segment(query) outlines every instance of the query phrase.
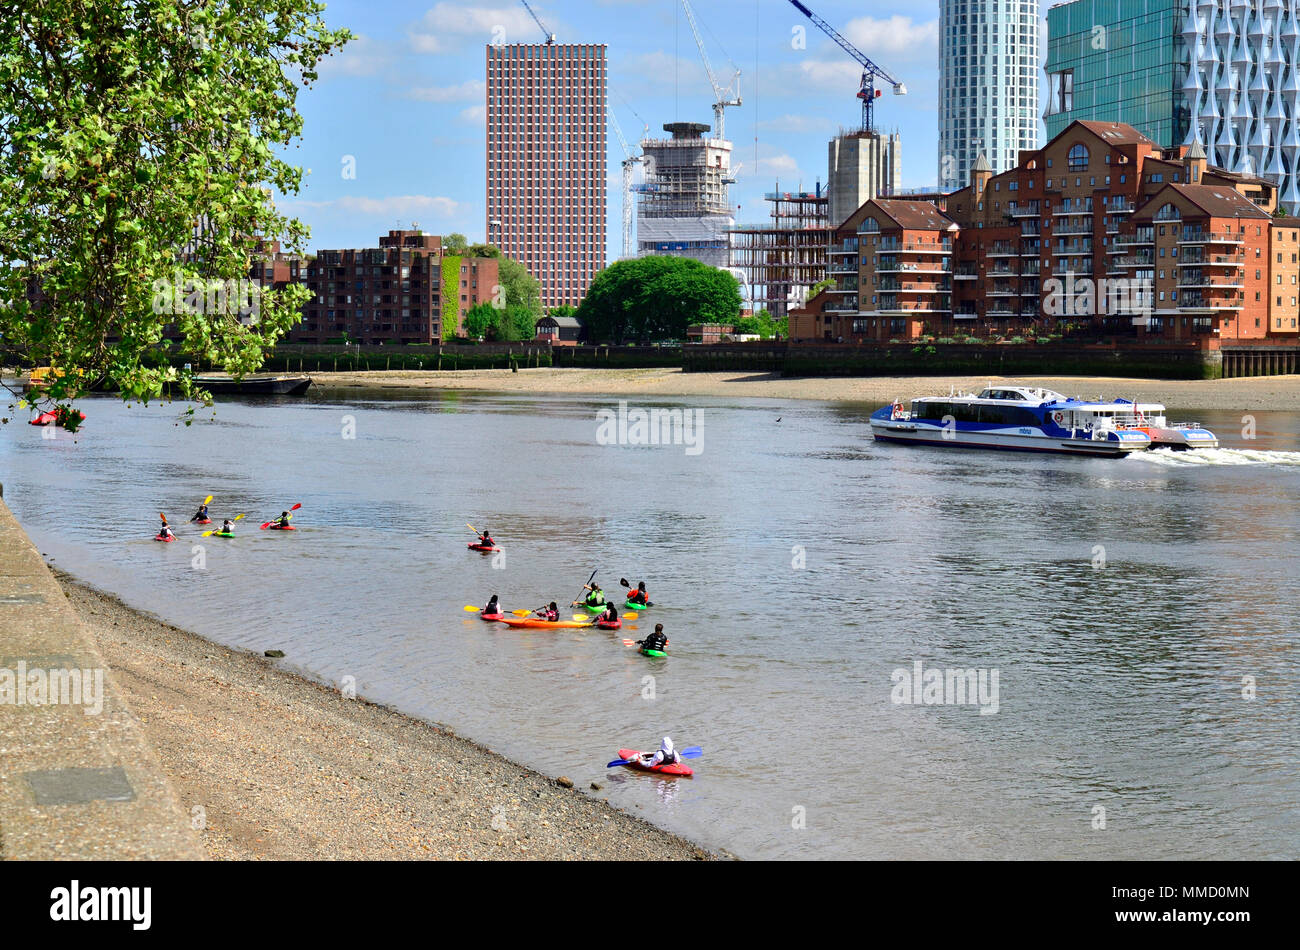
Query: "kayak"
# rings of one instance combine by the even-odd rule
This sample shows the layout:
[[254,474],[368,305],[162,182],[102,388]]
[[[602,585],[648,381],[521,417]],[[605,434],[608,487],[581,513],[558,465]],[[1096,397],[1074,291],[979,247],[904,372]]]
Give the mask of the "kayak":
[[667,653],[663,651],[643,648],[639,648],[638,652],[643,655],[650,657],[666,657]]
[[503,617],[500,621],[512,627],[548,629],[561,628],[585,628],[591,626],[590,623],[579,621],[548,621],[536,618],[525,618]]
[[641,610],[647,609],[651,605],[650,603],[642,604],[630,601],[626,601],[624,605],[626,609]]
[[56,414],[50,410],[39,415],[34,419],[29,422],[30,425],[39,426],[53,425],[56,421]]
[[638,770],[666,774],[666,775],[693,776],[693,770],[683,763],[676,763],[667,765],[647,766],[641,763],[639,757],[641,753],[636,750],[628,749],[619,749],[618,755],[620,759],[627,760],[626,767]]
[[589,613],[602,613],[605,609],[606,605],[602,603],[597,605],[587,604],[585,603],[580,605],[586,609]]
[[296,530],[295,526],[289,525],[270,525],[269,528],[271,530]]
[[234,538],[236,535],[232,532],[225,533],[217,531],[219,532],[213,532],[213,536],[217,537],[228,538]]
[[158,535],[154,537],[154,541],[166,542],[170,542],[175,540],[175,536],[166,536]]
[[498,546],[488,546],[480,544],[470,543],[466,546],[470,549],[486,553],[497,552],[501,550]]
[[212,519],[203,519],[192,522],[198,525],[207,525],[212,523]]
[[608,621],[598,620],[595,625],[599,628],[604,629],[620,629],[622,625],[621,620]]
[[481,619],[485,621],[499,621],[505,619],[505,615],[503,613],[491,614],[480,612]]

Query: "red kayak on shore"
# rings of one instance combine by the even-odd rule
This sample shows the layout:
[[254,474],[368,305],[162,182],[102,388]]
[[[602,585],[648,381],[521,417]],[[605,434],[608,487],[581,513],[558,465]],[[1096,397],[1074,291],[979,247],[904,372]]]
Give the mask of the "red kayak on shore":
[[619,758],[625,760],[625,766],[636,770],[678,776],[693,776],[693,770],[683,763],[677,763],[666,765],[648,766],[642,763],[640,757],[642,753],[632,749],[619,749],[618,754]]

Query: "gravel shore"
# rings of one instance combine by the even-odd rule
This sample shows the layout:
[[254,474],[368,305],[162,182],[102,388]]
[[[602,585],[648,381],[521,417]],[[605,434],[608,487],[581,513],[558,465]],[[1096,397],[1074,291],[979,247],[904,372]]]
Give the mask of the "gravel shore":
[[1156,380],[1098,377],[967,377],[790,377],[761,373],[686,373],[679,369],[573,369],[539,368],[518,370],[415,371],[312,373],[313,380],[321,387],[343,389],[454,389],[555,394],[595,394],[624,397],[720,396],[881,403],[950,391],[951,386],[962,391],[977,391],[991,383],[1009,383],[1045,387],[1068,395],[1118,397],[1159,402],[1175,409],[1244,411],[1265,410],[1300,411],[1300,376],[1247,377],[1222,380]]
[[95,638],[129,706],[141,724],[185,810],[190,813],[210,857],[225,860],[397,859],[496,860],[700,860],[722,858],[596,799],[589,767],[574,765],[584,777],[569,789],[449,731],[275,668],[275,660],[224,647],[145,615],[61,572],[55,572],[70,601]]

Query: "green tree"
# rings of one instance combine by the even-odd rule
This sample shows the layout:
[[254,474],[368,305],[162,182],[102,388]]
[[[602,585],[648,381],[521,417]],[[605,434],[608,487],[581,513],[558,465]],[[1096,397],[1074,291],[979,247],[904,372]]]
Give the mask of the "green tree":
[[489,331],[493,328],[498,315],[496,309],[489,304],[481,303],[470,308],[465,314],[463,323],[466,336],[471,339],[487,339]]
[[469,247],[467,237],[463,234],[458,232],[454,232],[442,237],[442,252],[446,255],[464,255]]
[[836,283],[834,279],[827,278],[814,284],[809,290],[807,299],[811,300],[815,296],[823,290],[834,287]]
[[177,374],[172,366],[148,366],[144,356],[170,334],[178,339],[177,356],[216,363],[237,376],[258,369],[268,348],[296,322],[309,291],[302,285],[258,292],[243,284],[259,237],[301,252],[308,230],[277,211],[272,195],[298,192],[303,171],[278,157],[301,133],[303,120],[295,105],[299,88],[317,79],[317,63],[352,37],[348,31],[327,29],[317,0],[244,0],[238,5],[180,0],[47,0],[0,4],[0,304],[0,331],[7,347],[28,363],[75,369],[33,394],[34,400],[67,404],[97,377],[107,376],[128,400],[156,398]]
[[687,325],[695,323],[734,323],[738,316],[741,302],[739,287],[734,275],[691,259],[666,256],[649,256],[617,262],[599,273],[593,281],[576,314],[584,322],[592,342],[668,340],[683,339]]
[[498,264],[500,281],[505,293],[505,306],[517,305],[527,307],[534,315],[535,319],[541,317],[540,294],[540,283],[520,263],[503,256]]
[[570,305],[561,305],[549,309],[546,315],[555,318],[576,316],[578,309]]

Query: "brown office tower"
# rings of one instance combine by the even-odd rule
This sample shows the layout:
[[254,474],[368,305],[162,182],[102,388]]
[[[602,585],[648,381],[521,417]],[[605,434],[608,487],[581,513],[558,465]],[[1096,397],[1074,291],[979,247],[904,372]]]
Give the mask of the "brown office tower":
[[606,113],[607,64],[605,44],[538,44],[488,45],[486,52],[487,84],[487,239],[540,280],[542,306],[577,305],[606,260]]

